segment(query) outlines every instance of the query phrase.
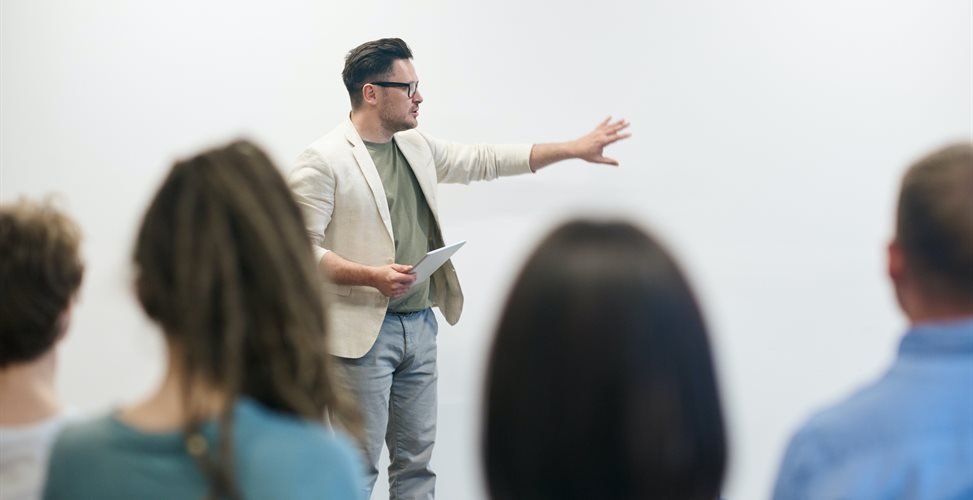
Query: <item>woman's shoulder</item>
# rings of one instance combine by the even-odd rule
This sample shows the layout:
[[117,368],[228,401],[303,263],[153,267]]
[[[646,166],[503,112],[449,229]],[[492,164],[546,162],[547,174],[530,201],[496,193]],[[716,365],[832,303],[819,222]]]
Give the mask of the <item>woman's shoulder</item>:
[[[340,431],[330,429],[321,424],[271,410],[253,402],[243,402],[237,411],[235,436],[240,477],[252,484],[244,485],[246,490],[257,491],[268,489],[279,493],[296,484],[303,485],[301,490],[312,491],[316,489],[335,492],[347,492],[349,498],[357,498],[362,477],[362,462],[359,454],[351,439]],[[312,484],[316,488],[306,488]]]
[[270,409],[254,401],[244,400],[238,405],[235,423],[237,430],[234,435],[240,446],[249,447],[258,452],[274,453],[270,456],[304,455],[341,456],[355,455],[354,447],[351,441],[344,433],[328,428],[322,423],[309,420]]
[[55,452],[62,451],[86,450],[92,447],[101,446],[118,433],[118,425],[114,416],[110,414],[100,416],[80,418],[67,421],[61,429],[55,442]]

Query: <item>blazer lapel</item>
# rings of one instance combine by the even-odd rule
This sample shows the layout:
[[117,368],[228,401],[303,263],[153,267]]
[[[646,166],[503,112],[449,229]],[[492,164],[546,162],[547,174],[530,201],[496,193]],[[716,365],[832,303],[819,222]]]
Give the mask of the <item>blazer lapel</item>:
[[395,241],[391,221],[386,194],[380,177],[367,149],[350,119],[346,124],[345,138],[350,144],[354,156],[362,172],[371,191],[380,216],[388,232],[391,241]]
[[435,173],[435,167],[431,165],[433,160],[431,156],[413,147],[409,141],[404,140],[395,142],[410,166],[425,198],[438,228],[439,224],[436,195],[436,189],[437,179]]

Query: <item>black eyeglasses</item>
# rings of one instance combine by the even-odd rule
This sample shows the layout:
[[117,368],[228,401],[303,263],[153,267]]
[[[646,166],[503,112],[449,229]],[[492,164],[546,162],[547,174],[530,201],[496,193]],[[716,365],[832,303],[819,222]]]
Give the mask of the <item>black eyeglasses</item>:
[[377,81],[368,83],[375,85],[382,87],[392,87],[403,88],[407,89],[407,95],[410,99],[415,95],[418,85],[419,81],[410,82],[406,83],[402,82]]

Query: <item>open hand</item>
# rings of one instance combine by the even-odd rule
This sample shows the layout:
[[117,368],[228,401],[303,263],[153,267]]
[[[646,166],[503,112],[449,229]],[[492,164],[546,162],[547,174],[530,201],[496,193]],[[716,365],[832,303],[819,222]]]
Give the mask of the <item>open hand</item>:
[[603,151],[606,146],[630,137],[631,133],[620,133],[630,125],[626,120],[622,119],[612,122],[609,116],[591,132],[584,136],[574,141],[575,156],[592,163],[607,164],[617,166],[619,161],[604,156]]

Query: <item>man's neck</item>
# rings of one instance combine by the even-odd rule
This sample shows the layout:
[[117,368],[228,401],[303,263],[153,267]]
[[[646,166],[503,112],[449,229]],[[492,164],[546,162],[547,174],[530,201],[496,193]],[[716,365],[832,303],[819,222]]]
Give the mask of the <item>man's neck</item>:
[[350,115],[351,120],[362,140],[374,143],[387,143],[391,141],[394,133],[384,127],[379,117],[371,113],[353,110]]
[[931,298],[923,294],[915,294],[902,303],[904,310],[912,325],[931,323],[951,322],[969,319],[973,319],[973,302],[961,299],[948,300]]
[[938,312],[932,311],[922,311],[921,313],[911,314],[908,315],[910,322],[913,326],[921,324],[934,323],[944,323],[961,321],[966,320],[973,320],[973,311],[963,311],[946,310]]
[[55,389],[55,380],[56,356],[53,349],[35,361],[19,364],[0,370],[0,426],[22,426],[41,422],[61,412],[62,408]]

